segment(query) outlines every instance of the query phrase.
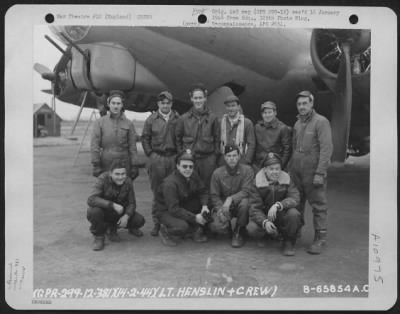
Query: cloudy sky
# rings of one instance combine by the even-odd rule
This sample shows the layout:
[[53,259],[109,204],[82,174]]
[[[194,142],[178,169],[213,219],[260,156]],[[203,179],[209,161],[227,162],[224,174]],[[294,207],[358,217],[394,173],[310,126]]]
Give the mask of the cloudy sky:
[[[66,46],[57,40],[55,36],[51,32],[47,26],[36,26],[34,29],[34,63],[39,63],[44,65],[48,68],[52,70],[61,57],[61,53],[49,42],[44,38],[45,34],[49,36],[62,47]],[[42,89],[51,89],[51,83],[41,78],[40,74],[33,70],[33,85],[34,91],[33,98],[33,102],[36,103],[44,102],[51,106],[51,95],[41,92]],[[56,112],[63,120],[74,120],[78,113],[80,107],[59,101],[61,100],[56,100]],[[145,113],[125,112],[129,119],[144,120],[150,113]],[[92,109],[86,108],[82,112],[81,119],[87,119],[91,116]]]

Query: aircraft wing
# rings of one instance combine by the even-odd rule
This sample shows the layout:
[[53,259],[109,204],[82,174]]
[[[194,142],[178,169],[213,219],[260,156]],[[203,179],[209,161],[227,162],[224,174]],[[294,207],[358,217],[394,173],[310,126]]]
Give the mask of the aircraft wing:
[[289,125],[293,125],[297,112],[295,106],[294,96],[301,90],[309,90],[314,93],[316,109],[331,120],[335,150],[333,160],[344,161],[350,145],[357,148],[358,153],[366,153],[364,139],[369,136],[370,37],[370,31],[356,30],[341,30],[210,28],[102,26],[51,26],[52,31],[66,46],[61,48],[62,56],[52,73],[45,73],[45,67],[36,64],[37,71],[52,83],[53,91],[60,100],[78,105],[84,92],[88,92],[83,105],[104,110],[106,95],[112,89],[123,89],[128,96],[126,109],[140,112],[156,110],[156,96],[160,91],[168,89],[174,94],[174,108],[181,113],[187,111],[190,106],[188,92],[189,86],[195,82],[204,82],[209,90],[208,106],[219,115],[224,111],[223,100],[227,94],[233,93],[239,96],[244,113],[254,122],[260,118],[259,105],[267,99],[278,103],[278,117]]

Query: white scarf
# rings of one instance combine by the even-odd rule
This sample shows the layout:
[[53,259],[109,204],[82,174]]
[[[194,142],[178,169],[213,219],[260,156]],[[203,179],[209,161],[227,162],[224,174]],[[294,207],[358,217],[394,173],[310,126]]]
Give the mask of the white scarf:
[[166,122],[168,122],[169,118],[170,120],[171,112],[173,111],[171,111],[167,114],[163,114],[159,109],[159,114],[163,117]]
[[239,148],[241,155],[245,151],[244,142],[244,115],[242,114],[238,114],[236,118],[232,119],[229,118],[227,114],[224,114],[224,115],[221,120],[221,152],[223,153],[225,149],[225,147],[227,143],[227,128],[228,118],[232,126],[238,121],[238,126],[236,134],[235,143]]

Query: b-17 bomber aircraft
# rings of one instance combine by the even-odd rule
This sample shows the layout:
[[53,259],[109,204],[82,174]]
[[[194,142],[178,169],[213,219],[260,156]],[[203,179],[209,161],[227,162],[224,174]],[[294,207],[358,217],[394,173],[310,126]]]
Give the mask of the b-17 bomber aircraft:
[[51,26],[51,31],[66,47],[60,47],[51,37],[46,38],[63,54],[52,71],[44,65],[35,64],[34,69],[51,82],[52,88],[47,91],[62,101],[84,107],[98,108],[103,114],[106,109],[106,96],[111,89],[125,90],[127,97],[125,109],[140,112],[157,110],[156,97],[161,90],[170,90],[174,96],[174,109],[181,113],[191,108],[188,91],[192,83],[203,82],[209,91],[207,103],[211,110],[220,115],[224,112],[224,100],[229,93],[239,97],[244,114],[254,122],[260,119],[260,104],[267,100],[273,101],[278,105],[278,118],[290,126],[295,123],[297,112],[294,95],[303,90],[310,90],[315,96],[314,103],[317,111],[331,120],[334,148],[332,160],[342,162],[350,154],[360,156],[369,153],[370,112],[371,35],[369,30],[315,29],[167,27],[99,26]]

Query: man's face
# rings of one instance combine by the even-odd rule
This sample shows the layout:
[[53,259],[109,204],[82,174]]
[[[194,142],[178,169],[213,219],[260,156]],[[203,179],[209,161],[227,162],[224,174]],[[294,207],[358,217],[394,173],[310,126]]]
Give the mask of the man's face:
[[203,109],[204,106],[207,98],[202,90],[194,90],[191,95],[191,101],[195,109],[199,110]]
[[158,107],[160,111],[164,114],[168,114],[171,110],[172,106],[172,101],[171,101],[167,98],[163,98],[163,99],[158,101]]
[[237,150],[232,151],[224,155],[224,158],[228,167],[233,168],[238,164],[240,157],[240,156]]
[[302,116],[308,115],[312,110],[313,108],[313,103],[309,97],[307,97],[299,96],[296,103],[299,114]]
[[114,183],[118,185],[122,185],[125,181],[127,176],[127,173],[125,168],[116,168],[111,171],[111,177]]
[[266,167],[264,167],[264,171],[267,177],[270,181],[277,181],[281,172],[281,168],[280,164],[274,164]]
[[119,97],[112,97],[109,103],[109,108],[111,113],[113,114],[117,114],[121,113],[121,111],[123,107],[122,99]]
[[188,160],[180,160],[177,166],[178,171],[186,178],[190,178],[192,176],[193,172],[194,164],[192,161]]
[[273,109],[271,109],[267,108],[262,111],[262,117],[265,123],[266,122],[271,122],[276,116],[276,111]]
[[235,101],[231,101],[233,102],[226,103],[225,105],[227,113],[230,118],[235,118],[237,114],[240,110],[240,104]]

